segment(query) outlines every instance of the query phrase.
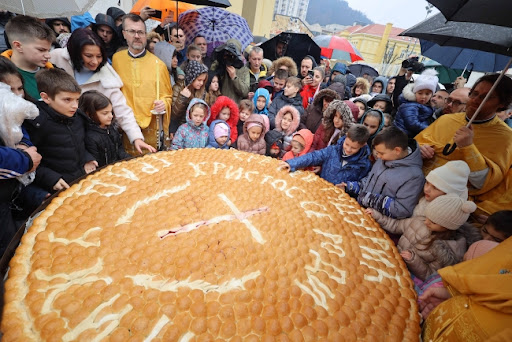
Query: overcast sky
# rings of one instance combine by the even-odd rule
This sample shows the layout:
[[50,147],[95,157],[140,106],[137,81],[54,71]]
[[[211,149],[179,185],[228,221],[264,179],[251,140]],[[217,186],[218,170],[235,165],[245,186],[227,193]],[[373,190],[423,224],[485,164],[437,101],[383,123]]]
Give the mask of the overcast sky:
[[[381,24],[385,24],[389,22],[393,23],[393,26],[406,29],[420,22],[425,19],[427,13],[425,8],[428,3],[424,0],[346,0],[352,9],[356,9],[366,14],[367,17],[375,23]],[[438,12],[434,11],[429,16]]]

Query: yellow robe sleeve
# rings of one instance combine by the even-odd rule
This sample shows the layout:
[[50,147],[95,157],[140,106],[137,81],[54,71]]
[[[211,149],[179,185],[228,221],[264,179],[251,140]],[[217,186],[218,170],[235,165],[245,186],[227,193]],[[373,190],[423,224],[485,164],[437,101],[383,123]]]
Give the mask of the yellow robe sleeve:
[[441,269],[439,273],[453,297],[438,305],[430,314],[425,323],[422,336],[424,341],[440,342],[445,341],[456,341],[475,342],[486,341],[492,336],[510,336],[510,332],[504,332],[512,326],[512,272],[512,252],[512,238],[509,238],[483,256],[452,266]]
[[474,301],[490,309],[509,314],[512,314],[512,238],[509,238],[493,249],[479,258],[474,259],[452,266],[440,269],[439,273],[447,287],[455,293],[469,296]]
[[482,189],[470,189],[470,195],[474,196],[486,193],[502,182],[512,163],[512,131],[496,117],[488,122],[480,124],[473,124],[474,138],[474,144],[462,148],[458,148],[451,154],[447,156],[443,155],[443,150],[448,143],[452,144],[454,135],[457,129],[467,124],[464,113],[459,113],[455,114],[447,114],[442,116],[415,137],[419,145],[428,145],[433,147],[435,151],[435,157],[429,160],[424,160],[423,170],[425,174],[451,160],[463,160],[467,162],[470,168],[471,172],[481,171],[487,168],[489,171]]

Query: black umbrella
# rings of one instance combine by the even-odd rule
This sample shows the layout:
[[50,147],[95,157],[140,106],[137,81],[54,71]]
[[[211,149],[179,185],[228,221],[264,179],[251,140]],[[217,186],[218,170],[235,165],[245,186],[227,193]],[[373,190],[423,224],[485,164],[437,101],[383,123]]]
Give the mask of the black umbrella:
[[352,64],[348,66],[348,68],[353,75],[357,77],[361,77],[365,74],[367,74],[373,78],[378,77],[379,75],[378,71],[374,68],[368,65],[364,64],[356,63],[357,64]]
[[450,46],[454,46],[512,56],[512,29],[507,27],[503,27],[485,24],[460,22],[447,21],[443,14],[439,13],[402,32],[400,35],[405,36],[414,37],[430,41],[442,46],[446,45]]
[[510,16],[512,12],[512,1],[506,0],[426,0],[429,2],[437,8],[438,8],[447,20],[459,22],[481,23],[508,27],[512,27],[512,22]]
[[206,6],[217,7],[226,8],[231,6],[230,1],[228,0],[179,0],[179,1],[191,4],[198,5],[202,5]]
[[[441,13],[424,21],[401,33],[400,35],[421,38],[435,43],[441,45],[453,46],[497,53],[509,56],[512,56],[512,28],[491,25],[479,23],[471,23],[447,21]],[[511,57],[498,78],[465,127],[469,127],[480,112],[483,106],[491,95],[512,63]],[[457,148],[455,142],[453,145],[447,144],[442,154],[449,155]]]
[[[280,57],[285,56],[291,57],[299,67],[302,60],[306,55],[311,55],[319,64],[321,49],[307,34],[300,33],[283,32],[260,45],[264,52],[264,57],[273,61]],[[276,52],[276,45],[278,44],[283,48],[283,52],[280,56]]]

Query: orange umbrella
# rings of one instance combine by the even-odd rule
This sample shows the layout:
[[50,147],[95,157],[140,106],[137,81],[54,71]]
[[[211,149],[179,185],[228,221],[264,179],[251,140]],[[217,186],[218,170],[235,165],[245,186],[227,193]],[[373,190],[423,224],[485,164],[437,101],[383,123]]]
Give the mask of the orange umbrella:
[[190,4],[178,1],[164,0],[138,0],[130,11],[131,13],[140,14],[140,10],[146,6],[158,10],[162,12],[161,18],[157,17],[149,17],[152,19],[160,21],[164,18],[168,16],[170,12],[174,12],[174,21],[177,22],[178,20],[178,15],[188,10],[195,9],[195,6]]

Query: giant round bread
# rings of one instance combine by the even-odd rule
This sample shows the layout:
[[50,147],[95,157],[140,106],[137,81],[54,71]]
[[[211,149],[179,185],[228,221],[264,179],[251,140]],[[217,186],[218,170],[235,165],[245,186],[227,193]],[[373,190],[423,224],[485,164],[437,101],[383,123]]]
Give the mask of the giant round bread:
[[10,264],[1,327],[4,341],[364,341],[418,341],[420,332],[416,298],[408,271],[392,242],[374,220],[363,212],[358,204],[340,189],[309,172],[288,173],[279,169],[277,160],[234,150],[190,149],[157,153],[111,165],[89,176],[54,198],[25,234]]

